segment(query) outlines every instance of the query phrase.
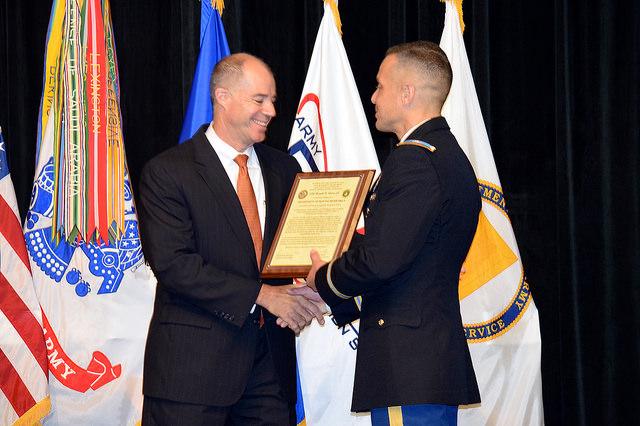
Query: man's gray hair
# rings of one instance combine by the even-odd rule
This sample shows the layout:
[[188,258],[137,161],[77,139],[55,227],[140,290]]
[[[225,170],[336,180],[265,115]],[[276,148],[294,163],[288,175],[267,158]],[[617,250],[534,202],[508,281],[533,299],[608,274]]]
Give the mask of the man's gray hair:
[[211,75],[210,82],[210,95],[213,103],[215,103],[215,89],[219,87],[227,87],[235,84],[240,81],[243,76],[243,66],[246,61],[250,59],[255,59],[261,63],[273,74],[270,67],[261,59],[248,53],[241,52],[227,56],[219,61],[215,66]]

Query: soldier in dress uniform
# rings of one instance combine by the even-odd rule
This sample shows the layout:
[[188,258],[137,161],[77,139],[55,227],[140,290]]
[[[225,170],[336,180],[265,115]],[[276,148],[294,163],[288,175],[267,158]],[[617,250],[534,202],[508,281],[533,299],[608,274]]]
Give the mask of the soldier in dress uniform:
[[382,174],[365,210],[365,235],[358,244],[327,265],[314,250],[311,254],[313,265],[307,281],[330,307],[340,324],[352,320],[357,312],[353,298],[362,294],[360,331],[352,406],[353,412],[371,411],[373,424],[383,424],[390,418],[403,418],[405,425],[456,424],[458,405],[480,403],[479,392],[462,324],[458,294],[459,274],[475,232],[481,207],[476,176],[468,159],[458,144],[441,112],[452,82],[452,70],[445,54],[435,43],[420,41],[396,46],[388,50],[377,75],[377,87],[371,99],[376,108],[376,126],[378,130],[395,133],[400,140],[382,168]]

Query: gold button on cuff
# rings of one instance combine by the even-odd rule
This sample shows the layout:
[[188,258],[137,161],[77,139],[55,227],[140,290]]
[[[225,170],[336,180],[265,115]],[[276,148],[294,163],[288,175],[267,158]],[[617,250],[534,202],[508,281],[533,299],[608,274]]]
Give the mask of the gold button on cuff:
[[385,322],[383,319],[379,319],[378,321],[378,325],[381,326],[383,326]]

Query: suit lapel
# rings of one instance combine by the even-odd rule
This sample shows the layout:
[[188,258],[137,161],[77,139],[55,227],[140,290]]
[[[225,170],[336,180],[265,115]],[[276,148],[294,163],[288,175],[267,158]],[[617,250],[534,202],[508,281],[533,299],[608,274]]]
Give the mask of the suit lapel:
[[238,241],[246,247],[248,254],[248,258],[255,258],[253,244],[246,220],[241,206],[236,193],[223,166],[214,150],[205,135],[203,126],[194,136],[194,159],[196,170],[201,176],[213,194],[213,202],[217,203],[227,220]]

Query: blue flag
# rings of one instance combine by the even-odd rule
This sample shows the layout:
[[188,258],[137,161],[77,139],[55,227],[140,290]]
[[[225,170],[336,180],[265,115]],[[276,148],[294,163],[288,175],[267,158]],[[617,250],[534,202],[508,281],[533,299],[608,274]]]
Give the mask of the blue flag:
[[189,100],[179,141],[181,143],[190,138],[202,125],[211,121],[213,116],[213,111],[209,88],[210,77],[216,63],[230,53],[219,11],[213,8],[210,1],[204,0],[201,3],[201,24],[200,51],[193,81]]

